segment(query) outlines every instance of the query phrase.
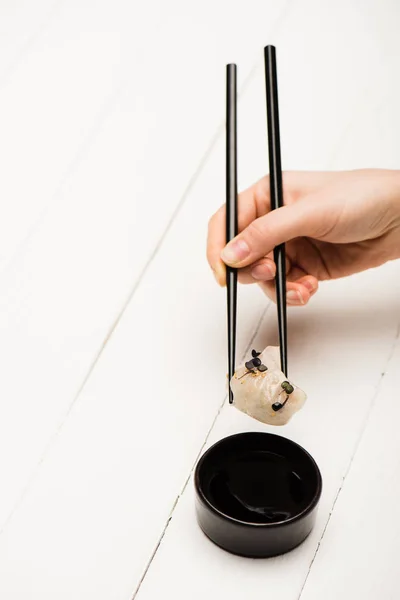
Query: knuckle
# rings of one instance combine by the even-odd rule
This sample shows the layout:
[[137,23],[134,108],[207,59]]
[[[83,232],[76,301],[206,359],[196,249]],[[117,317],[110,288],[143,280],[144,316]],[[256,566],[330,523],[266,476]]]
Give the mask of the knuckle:
[[253,195],[255,203],[258,217],[267,214],[269,211],[270,206],[269,191],[269,175],[267,175],[256,183],[253,189]]
[[262,245],[266,238],[265,228],[259,220],[255,220],[248,226],[246,234],[252,246],[258,246]]

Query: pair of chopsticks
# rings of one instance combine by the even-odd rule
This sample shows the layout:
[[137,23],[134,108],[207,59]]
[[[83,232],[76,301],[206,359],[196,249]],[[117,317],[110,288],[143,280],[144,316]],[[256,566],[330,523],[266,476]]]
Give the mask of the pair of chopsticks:
[[[264,50],[268,139],[270,183],[270,195],[271,211],[283,206],[282,178],[279,121],[276,58],[276,51],[274,46],[268,45]],[[227,243],[238,234],[237,177],[237,68],[235,64],[228,64],[227,69],[226,137],[226,239]],[[274,258],[276,266],[276,286],[278,321],[280,348],[281,370],[287,377],[287,330],[286,307],[286,272],[285,247],[283,243],[274,249]],[[228,326],[228,370],[230,382],[235,370],[237,305],[237,270],[227,266],[227,304]],[[233,394],[229,386],[229,402],[233,403]]]

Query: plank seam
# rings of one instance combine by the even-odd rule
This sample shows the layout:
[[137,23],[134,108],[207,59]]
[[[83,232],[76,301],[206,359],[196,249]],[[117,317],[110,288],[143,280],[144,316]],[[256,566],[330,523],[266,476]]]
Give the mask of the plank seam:
[[[160,546],[173,516],[175,510],[188,485],[194,471],[196,465],[207,443],[211,433],[229,395],[225,394],[224,398],[218,409],[216,414],[208,430],[204,440],[180,492],[174,502],[167,521],[145,568],[131,599],[131,600],[135,600],[143,582],[148,572]],[[252,346],[254,340],[258,333],[262,323],[271,305],[270,303],[263,311],[257,322],[256,326],[252,335],[241,358],[241,362],[242,362]]]
[[87,136],[78,148],[74,157],[70,162],[61,178],[61,181],[54,191],[50,200],[42,209],[39,214],[29,228],[25,236],[19,243],[12,255],[1,264],[0,271],[11,268],[12,263],[21,255],[25,252],[25,247],[41,224],[45,216],[56,201],[61,198],[64,188],[80,163],[87,154],[96,138],[101,132],[105,122],[109,114],[112,110],[119,97],[123,92],[125,82],[122,82],[113,93],[111,93],[105,102],[97,118],[88,132]]
[[387,368],[395,352],[400,335],[400,321],[397,326],[396,333],[382,372],[379,378],[374,394],[373,394],[359,435],[356,441],[353,452],[337,492],[320,538],[317,545],[299,594],[296,600],[301,600],[302,595],[306,585],[313,566],[321,545],[329,524],[337,502],[346,480],[351,470],[355,458],[365,433],[365,431],[370,420],[373,409],[379,396]]
[[[111,112],[118,99],[124,92],[124,91],[130,79],[126,78],[120,84],[114,92],[109,96],[100,112],[98,117],[88,133],[85,139],[78,148],[76,154],[69,164],[59,183],[48,202],[31,225],[23,239],[19,243],[13,254],[0,265],[0,271],[6,269],[17,257],[23,253],[26,245],[40,225],[52,205],[61,195],[65,186],[82,159],[86,156],[92,144],[101,131],[104,123]],[[206,162],[219,136],[222,132],[224,128],[224,122],[218,126],[204,154],[200,159],[199,164],[195,171],[182,195],[181,199],[173,212],[170,220],[159,240],[163,240],[171,225],[170,221],[176,217],[185,202],[187,194],[189,193]],[[259,66],[259,60],[251,69],[244,81],[238,94],[238,98],[243,94],[252,80]],[[59,4],[54,5],[54,13],[56,13],[55,9],[62,5],[63,0],[60,0]],[[147,263],[139,278],[144,274],[146,269],[150,263]],[[156,246],[157,251],[161,243]],[[157,253],[153,252],[153,258]],[[46,29],[44,25],[42,29]]]

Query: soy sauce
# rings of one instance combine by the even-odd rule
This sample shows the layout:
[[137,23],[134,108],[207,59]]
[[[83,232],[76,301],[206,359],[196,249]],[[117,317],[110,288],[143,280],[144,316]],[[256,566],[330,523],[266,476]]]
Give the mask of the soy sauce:
[[284,521],[301,512],[305,502],[305,487],[302,479],[287,459],[280,455],[265,451],[253,451],[234,457],[232,461],[228,461],[215,472],[209,483],[209,490],[210,498],[216,508],[228,516],[242,521],[254,523],[272,523]]

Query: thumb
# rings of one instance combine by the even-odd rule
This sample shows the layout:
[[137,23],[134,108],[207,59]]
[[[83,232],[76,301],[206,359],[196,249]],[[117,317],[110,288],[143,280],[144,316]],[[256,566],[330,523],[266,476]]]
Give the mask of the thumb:
[[[331,228],[335,221],[335,215],[327,211],[321,199],[313,196],[270,212],[255,220],[236,237],[226,245],[221,254],[222,260],[227,264],[234,267],[241,268],[249,265],[268,254],[278,245],[289,241],[295,238],[304,236],[317,238],[323,236],[323,228],[326,230]],[[326,215],[332,215],[333,224],[326,223]]]

